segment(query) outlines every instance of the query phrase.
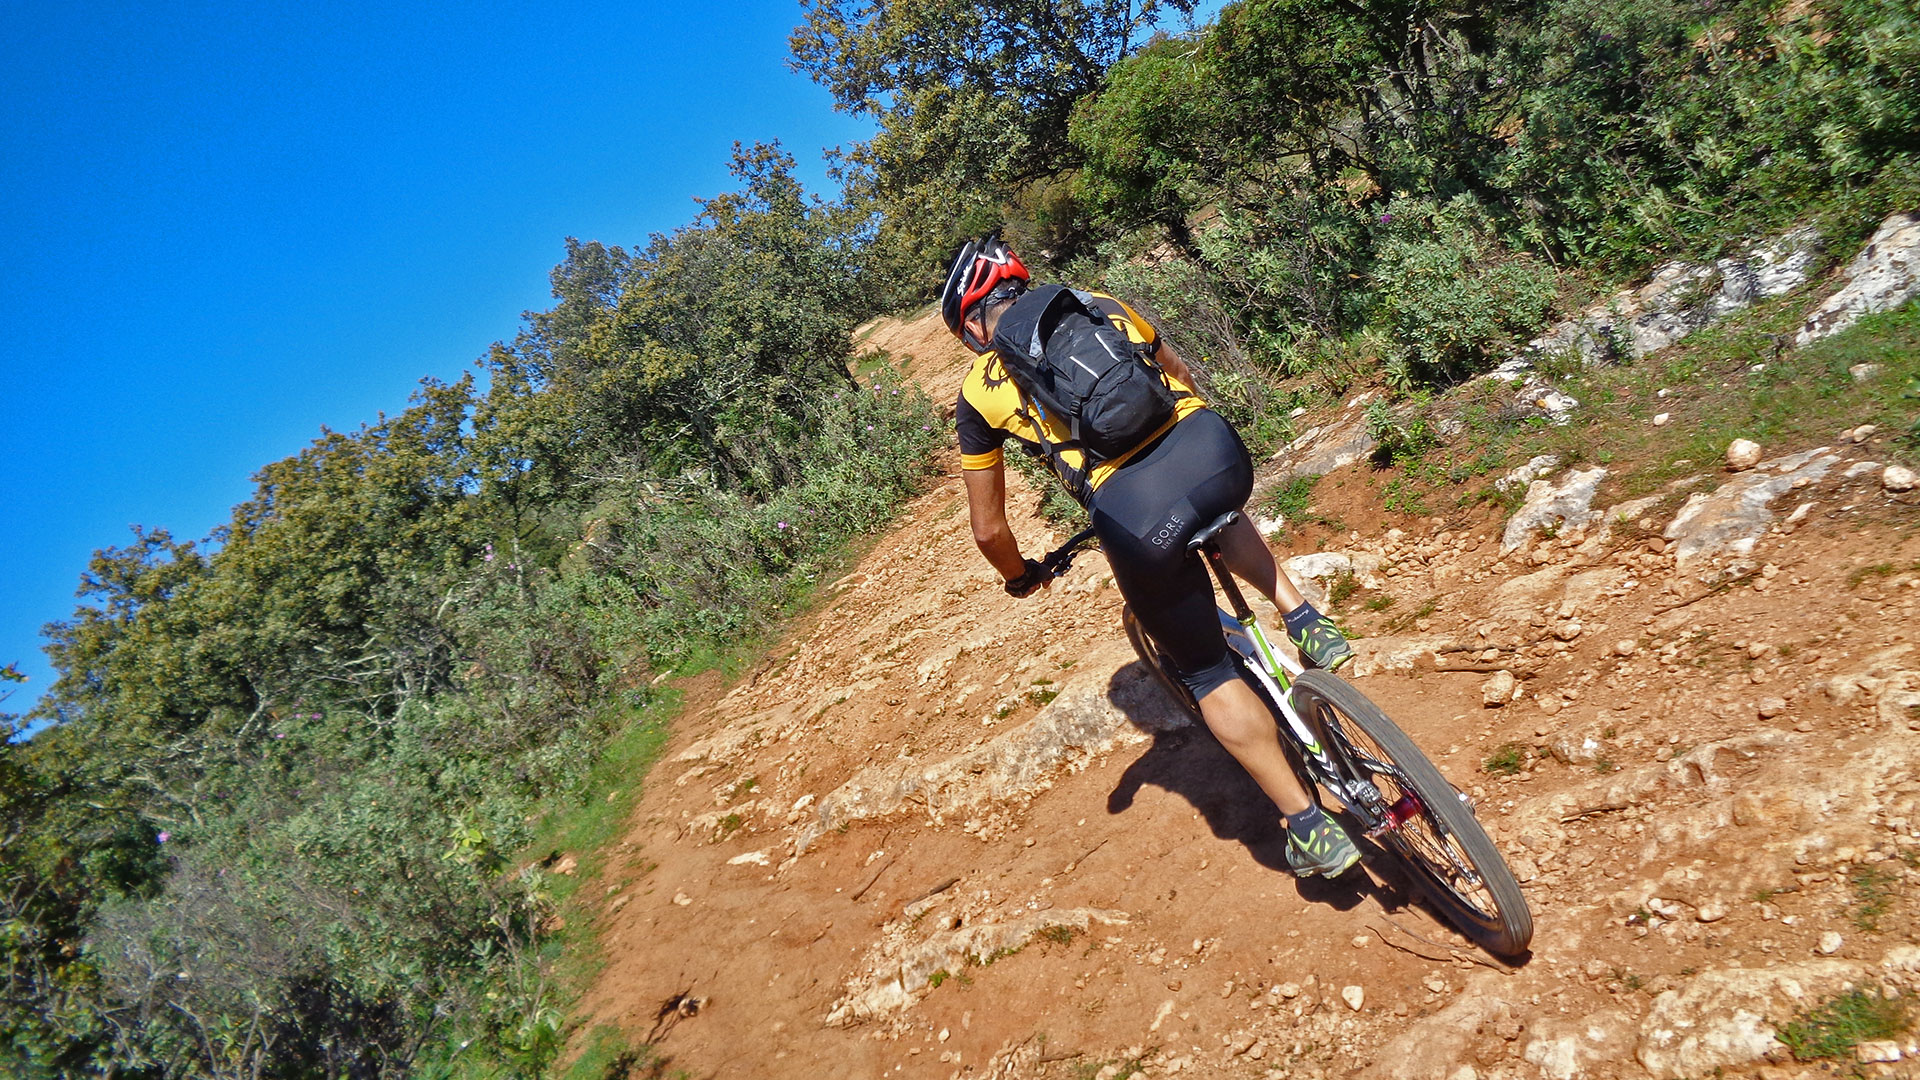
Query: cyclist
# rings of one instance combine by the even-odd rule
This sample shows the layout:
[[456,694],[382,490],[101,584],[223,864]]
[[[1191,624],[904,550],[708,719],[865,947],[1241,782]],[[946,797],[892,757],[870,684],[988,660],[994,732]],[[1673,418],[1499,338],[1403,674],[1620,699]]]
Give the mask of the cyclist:
[[[1056,469],[1081,470],[1067,488],[1087,492],[1084,501],[1123,596],[1194,694],[1207,726],[1281,811],[1288,831],[1288,864],[1298,876],[1339,875],[1360,857],[1347,833],[1308,797],[1283,755],[1273,719],[1250,687],[1239,679],[1220,631],[1210,576],[1185,542],[1219,515],[1243,507],[1252,490],[1252,460],[1234,429],[1193,392],[1191,371],[1149,322],[1113,296],[1081,294],[1087,307],[1151,351],[1177,398],[1172,419],[1134,450],[1084,470],[1085,458],[1075,449],[1058,450]],[[974,539],[1013,597],[1022,598],[1051,582],[1048,570],[1022,553],[1006,519],[1003,443],[1010,436],[1031,453],[1069,440],[1067,431],[1050,415],[1038,415],[997,358],[991,342],[1000,320],[1028,290],[1031,276],[1012,250],[991,233],[958,249],[940,296],[944,322],[977,355],[958,396],[956,424]],[[1332,670],[1353,656],[1344,636],[1304,598],[1278,565],[1258,532],[1243,515],[1220,539],[1229,568],[1276,604],[1290,638],[1309,663]]]

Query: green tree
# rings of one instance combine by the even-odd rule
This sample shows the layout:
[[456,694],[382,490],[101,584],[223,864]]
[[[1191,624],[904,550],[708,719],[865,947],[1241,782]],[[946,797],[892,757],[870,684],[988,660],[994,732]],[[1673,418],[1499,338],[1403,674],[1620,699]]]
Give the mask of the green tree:
[[1195,0],[914,0],[803,0],[803,22],[789,39],[795,66],[829,89],[839,109],[878,120],[880,132],[845,158],[852,198],[874,201],[882,217],[875,241],[896,272],[923,274],[945,254],[954,237],[999,223],[1001,206],[1022,188],[1074,168],[1079,154],[1067,136],[1075,104],[1099,92],[1112,65],[1140,45],[1166,10],[1190,15]]

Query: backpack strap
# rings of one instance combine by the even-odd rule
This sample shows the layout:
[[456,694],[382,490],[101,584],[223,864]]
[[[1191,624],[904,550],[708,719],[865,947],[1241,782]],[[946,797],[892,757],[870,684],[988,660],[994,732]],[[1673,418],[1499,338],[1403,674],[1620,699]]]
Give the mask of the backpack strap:
[[[1021,406],[1016,415],[1026,420],[1032,428],[1039,443],[1044,457],[1071,497],[1083,506],[1087,505],[1093,492],[1090,481],[1090,469],[1085,466],[1089,452],[1075,439],[1056,444],[1047,437],[1045,423],[1048,413],[1022,388],[1019,395]],[[1081,452],[1083,465],[1077,468],[1068,464],[1062,453],[1070,449]]]

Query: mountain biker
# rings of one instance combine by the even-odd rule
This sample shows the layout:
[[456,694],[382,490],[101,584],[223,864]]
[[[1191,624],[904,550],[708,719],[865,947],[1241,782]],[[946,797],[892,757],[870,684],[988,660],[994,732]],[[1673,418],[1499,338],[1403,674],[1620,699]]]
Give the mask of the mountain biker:
[[[1193,392],[1188,367],[1148,322],[1121,301],[1101,293],[1077,293],[1086,309],[1109,320],[1156,362],[1176,400],[1171,419],[1133,450],[1086,469],[1086,456],[1076,449],[1053,449],[1070,438],[1054,414],[1033,409],[1029,396],[1011,377],[992,344],[995,328],[1029,291],[1030,275],[1011,248],[991,233],[958,249],[940,296],[945,325],[977,355],[958,396],[956,422],[974,541],[1017,599],[1051,583],[1049,570],[1022,553],[1006,519],[1003,444],[1009,436],[1036,455],[1046,446],[1059,469],[1079,472],[1067,486],[1082,497],[1124,598],[1196,697],[1207,726],[1277,806],[1287,824],[1289,867],[1299,876],[1342,874],[1359,859],[1351,838],[1308,797],[1284,757],[1271,714],[1238,676],[1220,630],[1211,580],[1199,559],[1186,551],[1186,540],[1223,513],[1243,507],[1252,490],[1252,460],[1234,429]],[[1263,539],[1244,515],[1219,538],[1229,568],[1271,600],[1282,613],[1288,635],[1309,664],[1332,670],[1352,658],[1347,641],[1280,570]]]

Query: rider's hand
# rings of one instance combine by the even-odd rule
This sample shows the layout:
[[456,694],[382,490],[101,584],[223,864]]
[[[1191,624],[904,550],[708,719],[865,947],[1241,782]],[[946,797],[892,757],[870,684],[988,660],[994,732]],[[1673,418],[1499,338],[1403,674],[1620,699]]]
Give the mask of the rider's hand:
[[1004,587],[1009,595],[1016,598],[1024,598],[1037,590],[1050,584],[1052,575],[1044,565],[1027,557],[1024,561],[1025,570],[1019,577],[1005,582]]

